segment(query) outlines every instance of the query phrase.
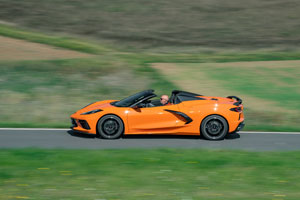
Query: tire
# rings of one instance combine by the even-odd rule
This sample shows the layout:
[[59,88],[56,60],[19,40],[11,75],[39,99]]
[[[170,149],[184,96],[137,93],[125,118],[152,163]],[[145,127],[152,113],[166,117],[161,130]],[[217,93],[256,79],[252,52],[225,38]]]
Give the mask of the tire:
[[210,115],[203,120],[200,127],[200,132],[203,137],[208,140],[222,140],[224,139],[228,132],[228,125],[226,120],[222,117],[218,115]]
[[120,137],[123,133],[124,129],[124,125],[123,122],[118,116],[114,115],[105,115],[98,121],[97,126],[98,133],[101,138],[108,139],[116,139]]

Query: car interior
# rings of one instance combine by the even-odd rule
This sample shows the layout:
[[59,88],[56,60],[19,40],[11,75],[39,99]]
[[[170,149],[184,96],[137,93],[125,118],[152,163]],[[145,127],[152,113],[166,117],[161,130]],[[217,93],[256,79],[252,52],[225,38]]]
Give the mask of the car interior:
[[[174,104],[178,104],[184,101],[198,100],[202,100],[205,99],[198,96],[203,96],[198,94],[187,92],[182,91],[174,90],[171,95],[169,99],[169,103]],[[151,98],[151,99],[146,99],[140,103],[138,105],[143,108],[146,107],[154,107],[163,106],[160,101],[160,99],[155,99],[151,100],[152,98],[156,97],[156,95],[152,97]]]

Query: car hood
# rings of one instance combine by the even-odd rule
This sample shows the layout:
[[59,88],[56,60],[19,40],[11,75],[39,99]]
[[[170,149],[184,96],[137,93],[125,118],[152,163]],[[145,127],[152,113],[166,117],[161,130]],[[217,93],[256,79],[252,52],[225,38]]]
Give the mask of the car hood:
[[89,105],[77,111],[76,113],[80,112],[81,113],[90,111],[98,109],[102,109],[112,107],[114,106],[110,105],[112,104],[110,103],[118,100],[103,100],[105,101],[100,101],[92,103]]

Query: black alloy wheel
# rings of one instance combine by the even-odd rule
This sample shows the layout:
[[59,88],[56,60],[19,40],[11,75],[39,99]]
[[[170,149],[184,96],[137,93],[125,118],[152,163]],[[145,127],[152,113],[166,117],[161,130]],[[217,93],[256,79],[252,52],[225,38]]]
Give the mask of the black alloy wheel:
[[201,135],[203,135],[204,138],[210,140],[222,140],[227,135],[228,131],[228,125],[226,120],[222,117],[218,115],[210,115],[203,120],[200,127],[200,131]]
[[98,121],[97,126],[98,134],[99,134],[101,138],[108,139],[116,139],[120,137],[123,133],[124,129],[124,125],[121,119],[118,117],[114,115],[105,115]]

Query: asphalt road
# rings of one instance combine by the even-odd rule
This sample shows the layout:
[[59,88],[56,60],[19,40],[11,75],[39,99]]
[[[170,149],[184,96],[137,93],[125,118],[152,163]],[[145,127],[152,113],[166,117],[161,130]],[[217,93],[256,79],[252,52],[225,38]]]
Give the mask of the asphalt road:
[[50,149],[54,148],[71,149],[112,149],[135,148],[192,148],[215,149],[231,149],[257,151],[279,151],[300,150],[300,133],[293,133],[249,132],[240,132],[229,137],[222,141],[209,141],[193,136],[157,136],[153,135],[131,136],[127,136],[117,140],[108,140],[100,139],[96,137],[88,135],[72,132],[71,130],[63,129],[0,129],[0,148],[25,148],[29,147]]

